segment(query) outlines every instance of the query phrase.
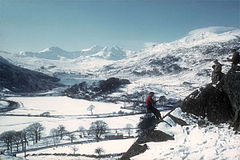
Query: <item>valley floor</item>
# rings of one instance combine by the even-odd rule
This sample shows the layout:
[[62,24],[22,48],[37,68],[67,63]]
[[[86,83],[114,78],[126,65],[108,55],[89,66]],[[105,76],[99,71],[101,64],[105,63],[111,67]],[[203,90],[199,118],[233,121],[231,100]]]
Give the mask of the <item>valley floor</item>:
[[[19,102],[22,105],[17,109],[8,112],[5,114],[13,114],[13,116],[0,116],[0,132],[11,130],[20,130],[35,122],[41,123],[45,128],[43,136],[47,137],[50,133],[51,128],[55,128],[59,125],[64,125],[68,131],[76,131],[81,126],[87,129],[89,128],[91,123],[97,120],[102,120],[108,124],[109,128],[116,129],[118,133],[123,133],[124,137],[128,137],[128,133],[121,129],[125,128],[127,124],[131,124],[135,129],[142,114],[137,115],[101,117],[96,117],[96,115],[118,115],[117,113],[121,110],[122,112],[129,113],[130,111],[121,109],[122,104],[105,103],[82,100],[65,97],[12,97],[7,99]],[[218,159],[235,160],[240,160],[240,134],[235,134],[228,124],[222,124],[218,126],[212,125],[205,127],[198,126],[198,125],[190,120],[186,121],[191,125],[182,127],[174,123],[168,116],[164,119],[174,126],[171,127],[165,123],[160,123],[156,129],[163,131],[171,135],[174,135],[175,140],[163,142],[151,142],[147,143],[149,149],[145,152],[130,159],[137,160],[147,159],[152,160],[157,160],[174,159],[179,160],[183,159],[188,160],[214,160]],[[36,150],[27,151],[27,159],[32,160],[71,160],[77,160],[82,159],[91,160],[97,158],[92,156],[96,156],[95,149],[100,146],[104,151],[101,155],[112,155],[112,157],[102,158],[100,159],[116,159],[120,158],[122,153],[126,152],[131,145],[136,141],[136,137],[113,140],[104,140],[99,142],[93,141],[93,138],[78,138],[73,142],[80,142],[78,143],[70,143],[69,138],[65,137],[64,139],[58,142],[60,144],[65,143],[68,145],[62,145],[57,147],[53,147],[42,149],[37,149],[39,147],[51,145],[51,138],[41,140],[38,144],[30,145],[28,149],[36,148]],[[171,114],[182,119],[184,114],[181,109],[177,109]],[[87,108],[91,104],[95,105],[94,116],[91,115]],[[32,117],[29,115],[39,115],[45,112],[49,112],[49,117]],[[130,136],[136,136],[134,128]],[[23,157],[24,153],[19,153],[16,157]],[[163,111],[162,115],[166,114],[168,111]],[[73,156],[75,147],[75,154],[79,156]],[[75,136],[79,136],[77,131]],[[86,143],[81,143],[84,141],[89,141]],[[24,116],[16,116],[18,115],[26,115]]]

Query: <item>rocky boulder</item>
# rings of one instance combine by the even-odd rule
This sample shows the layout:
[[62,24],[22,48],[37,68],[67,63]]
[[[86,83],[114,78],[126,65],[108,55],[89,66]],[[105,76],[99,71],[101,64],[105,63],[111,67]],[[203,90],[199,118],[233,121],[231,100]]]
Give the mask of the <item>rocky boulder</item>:
[[132,157],[140,154],[145,152],[148,149],[147,142],[161,142],[169,140],[174,140],[174,136],[168,134],[164,132],[159,130],[155,130],[155,128],[158,124],[159,123],[157,119],[153,116],[146,115],[142,117],[141,116],[138,126],[138,138],[134,144],[130,147],[126,153],[125,152],[121,158],[123,160],[131,159],[130,158]]
[[240,72],[230,72],[225,76],[223,89],[230,101],[231,105],[231,109],[233,110],[234,114],[234,118],[233,120],[234,124],[233,124],[235,129],[239,129],[240,121]]
[[135,143],[129,148],[127,152],[123,154],[123,156],[119,159],[123,160],[127,160],[134,156],[138,155],[145,152],[148,148],[147,144],[143,144],[149,142],[161,142],[169,140],[174,140],[174,137],[163,132],[158,130],[155,130],[147,134],[141,135],[140,135]]
[[182,111],[189,113],[191,113],[197,116],[199,116],[203,118],[207,117],[208,120],[216,124],[227,122],[232,122],[236,130],[239,126],[239,118],[240,96],[240,72],[229,72],[224,78],[222,82],[218,85],[214,87],[211,83],[205,87],[196,90],[184,99],[184,100],[181,104]]

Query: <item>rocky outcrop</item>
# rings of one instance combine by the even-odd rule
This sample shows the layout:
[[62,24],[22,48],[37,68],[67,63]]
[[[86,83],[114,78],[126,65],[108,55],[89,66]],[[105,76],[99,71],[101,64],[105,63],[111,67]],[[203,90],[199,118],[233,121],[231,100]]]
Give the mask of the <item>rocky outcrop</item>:
[[214,86],[210,84],[203,88],[196,90],[187,97],[184,100],[181,105],[182,111],[193,114],[199,116],[203,118],[207,117],[209,121],[210,121],[217,124],[229,121],[233,124],[235,129],[239,128],[239,119],[240,97],[240,72],[229,72],[224,78],[222,82],[218,86]]
[[122,160],[130,160],[130,158],[145,152],[148,148],[147,144],[141,145],[135,142],[129,149],[125,154],[124,152],[124,155],[119,159]]
[[139,136],[139,137],[136,142],[139,144],[141,144],[149,142],[160,142],[170,140],[174,140],[174,137],[162,131],[158,130],[155,130],[146,135]]
[[239,127],[240,123],[240,72],[229,72],[226,76],[224,82],[223,90],[227,95],[230,101],[232,109],[234,113],[234,117],[233,121],[234,123],[233,125],[235,129],[240,129]]
[[208,85],[204,88],[200,88],[200,89],[195,91],[185,98],[181,105],[182,111],[185,112],[194,114],[203,118],[207,117],[209,121],[216,123],[221,123],[231,119],[232,117],[232,110],[230,102],[226,94],[218,89],[212,86],[212,85]]
[[174,140],[174,136],[172,136],[162,131],[158,130],[154,130],[157,125],[159,122],[154,116],[150,116],[146,115],[142,117],[138,125],[138,131],[137,131],[139,135],[138,138],[134,144],[130,147],[126,153],[125,152],[121,158],[123,160],[127,160],[134,156],[138,155],[145,152],[148,149],[147,142],[161,142],[169,140]]
[[58,84],[59,79],[54,77],[49,76],[45,74],[39,72],[33,71],[23,68],[16,66],[10,63],[6,60],[0,56],[0,89],[6,88],[11,91],[16,92],[34,92],[51,89],[61,86],[64,86],[59,83]]
[[143,144],[149,142],[160,142],[170,140],[174,140],[174,137],[163,132],[158,130],[155,130],[146,135],[146,134],[139,136],[139,137],[135,143],[130,147],[126,153],[125,152],[121,158],[121,160],[127,160],[134,156],[138,155],[145,152],[148,148],[147,144]]

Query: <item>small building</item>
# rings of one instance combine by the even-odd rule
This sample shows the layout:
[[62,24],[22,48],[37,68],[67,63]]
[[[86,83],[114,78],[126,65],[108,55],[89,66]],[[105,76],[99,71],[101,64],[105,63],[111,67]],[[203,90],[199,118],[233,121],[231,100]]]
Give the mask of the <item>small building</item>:
[[107,132],[109,133],[105,133],[105,139],[113,140],[118,139],[123,139],[123,134],[121,133],[115,133]]

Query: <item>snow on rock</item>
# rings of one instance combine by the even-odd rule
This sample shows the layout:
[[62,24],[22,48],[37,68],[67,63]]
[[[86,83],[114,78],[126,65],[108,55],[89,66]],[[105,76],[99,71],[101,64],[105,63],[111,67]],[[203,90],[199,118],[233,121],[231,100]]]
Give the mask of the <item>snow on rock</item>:
[[[133,160],[139,160],[147,158],[148,159],[164,160],[169,159],[174,159],[178,160],[187,159],[185,160],[200,159],[206,160],[221,159],[238,160],[240,157],[240,147],[239,143],[240,139],[240,134],[235,134],[231,127],[230,129],[228,124],[222,124],[217,126],[212,124],[206,127],[201,127],[196,124],[192,124],[187,126],[182,127],[176,124],[172,127],[171,127],[165,123],[160,123],[156,128],[156,130],[160,130],[166,133],[174,136],[174,140],[171,140],[163,142],[150,142],[146,143],[149,149],[143,153],[131,158]],[[174,115],[180,115],[181,111],[179,109],[173,112]],[[173,125],[173,123],[170,118],[164,119]]]

